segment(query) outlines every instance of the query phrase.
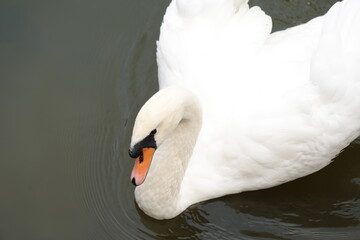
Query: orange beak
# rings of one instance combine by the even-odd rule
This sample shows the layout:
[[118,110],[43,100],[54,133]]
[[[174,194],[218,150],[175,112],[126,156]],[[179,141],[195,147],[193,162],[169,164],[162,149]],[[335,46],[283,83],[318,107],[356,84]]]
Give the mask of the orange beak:
[[155,150],[154,148],[143,148],[142,151],[142,155],[136,158],[135,160],[135,164],[131,174],[131,180],[134,185],[137,186],[141,185],[144,182],[148,172]]

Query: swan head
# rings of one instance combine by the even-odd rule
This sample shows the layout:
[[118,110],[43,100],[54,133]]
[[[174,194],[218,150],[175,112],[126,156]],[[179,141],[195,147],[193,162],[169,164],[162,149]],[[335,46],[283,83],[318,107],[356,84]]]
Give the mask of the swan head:
[[129,152],[130,157],[135,158],[135,164],[131,176],[131,180],[134,185],[137,186],[141,185],[145,180],[151,163],[156,150],[161,147],[162,143],[170,136],[183,120],[184,121],[195,118],[201,120],[201,116],[193,116],[200,112],[200,105],[194,94],[184,88],[177,86],[174,86],[162,89],[152,96],[143,106],[140,110],[136,118],[133,130]]

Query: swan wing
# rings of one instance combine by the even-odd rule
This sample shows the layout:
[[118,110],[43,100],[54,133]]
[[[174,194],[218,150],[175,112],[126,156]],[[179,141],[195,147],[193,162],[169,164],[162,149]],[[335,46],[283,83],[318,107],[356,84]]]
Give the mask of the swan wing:
[[346,106],[354,110],[343,109],[350,114],[360,114],[356,109],[360,108],[359,94],[360,84],[360,1],[348,0],[334,5],[325,17],[325,21],[318,47],[313,57],[311,72],[311,79],[318,88],[323,101],[336,104],[340,107]]
[[161,28],[160,38],[157,44],[157,60],[159,68],[159,83],[161,88],[174,84],[182,85],[195,92],[203,103],[208,98],[215,95],[220,90],[228,85],[238,73],[242,64],[246,65],[252,55],[261,47],[271,31],[272,21],[259,7],[249,8],[246,0],[202,0],[198,1],[180,0],[173,0],[167,10]]
[[[360,51],[360,0],[347,0],[335,5],[325,17],[317,18],[303,25],[270,35],[264,34],[254,51],[249,50],[246,56],[248,60],[237,66],[239,79],[227,85],[229,96],[221,95],[222,102],[217,106],[214,100],[211,105],[216,107],[218,114],[208,115],[200,135],[193,159],[185,176],[182,190],[187,201],[199,201],[232,193],[269,187],[310,174],[328,165],[337,154],[360,134],[360,86]],[[222,58],[218,63],[223,64]]]

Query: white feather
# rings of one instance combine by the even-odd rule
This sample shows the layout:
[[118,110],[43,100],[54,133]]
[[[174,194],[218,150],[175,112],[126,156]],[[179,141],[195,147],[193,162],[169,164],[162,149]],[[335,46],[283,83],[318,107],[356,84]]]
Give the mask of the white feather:
[[[326,16],[317,18],[305,24],[271,35],[271,19],[258,7],[249,8],[246,0],[173,0],[165,14],[158,43],[157,56],[160,88],[164,90],[173,85],[179,85],[191,91],[199,99],[202,109],[202,126],[194,148],[178,141],[160,147],[154,161],[169,161],[166,156],[174,156],[174,149],[186,149],[190,159],[184,159],[186,168],[173,176],[169,176],[170,169],[155,170],[151,167],[149,175],[161,179],[137,188],[137,201],[147,214],[157,218],[172,218],[193,203],[233,193],[270,187],[310,174],[328,165],[336,155],[360,134],[360,0],[348,0],[335,4]],[[154,110],[160,118],[169,118],[166,112],[173,112],[167,107],[159,109],[154,102],[147,111]],[[176,192],[168,193],[161,184],[175,178]],[[135,126],[132,145],[148,132]],[[151,130],[156,121],[147,122],[143,117],[137,125],[145,124]],[[158,194],[173,201],[167,206],[154,195]],[[192,94],[172,94],[181,98]],[[185,127],[179,136],[186,133]],[[196,137],[188,131],[189,136]],[[160,105],[165,103],[159,100]]]

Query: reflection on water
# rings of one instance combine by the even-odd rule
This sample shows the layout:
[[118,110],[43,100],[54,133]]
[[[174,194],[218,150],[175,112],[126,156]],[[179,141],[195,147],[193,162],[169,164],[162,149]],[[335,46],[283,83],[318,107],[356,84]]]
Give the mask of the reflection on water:
[[[157,221],[143,214],[136,206],[129,177],[133,162],[127,154],[132,125],[137,112],[142,105],[157,89],[157,72],[155,60],[155,45],[162,17],[169,1],[136,1],[132,0],[110,1],[62,1],[56,2],[40,1],[8,1],[0,3],[0,128],[1,132],[0,173],[0,239],[201,239],[359,239],[360,233],[360,144],[354,144],[343,152],[330,166],[315,174],[275,188],[229,196],[195,205],[176,218],[168,221]],[[287,1],[252,0],[252,4],[259,4],[274,17],[275,29],[280,29],[303,22],[326,11],[335,0]]]

